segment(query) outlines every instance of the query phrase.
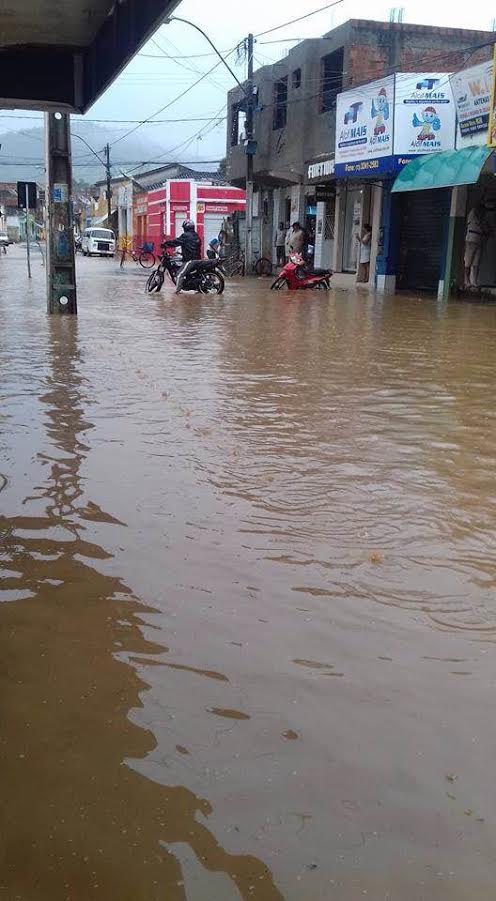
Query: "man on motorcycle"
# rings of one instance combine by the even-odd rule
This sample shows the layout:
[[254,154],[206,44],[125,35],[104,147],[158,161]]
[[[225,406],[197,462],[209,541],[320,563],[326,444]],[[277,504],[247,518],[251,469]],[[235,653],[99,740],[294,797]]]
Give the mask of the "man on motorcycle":
[[201,240],[195,229],[194,221],[188,220],[183,221],[183,234],[177,238],[164,242],[165,246],[176,247],[181,247],[183,262],[183,267],[178,273],[175,293],[179,294],[187,274],[201,258]]

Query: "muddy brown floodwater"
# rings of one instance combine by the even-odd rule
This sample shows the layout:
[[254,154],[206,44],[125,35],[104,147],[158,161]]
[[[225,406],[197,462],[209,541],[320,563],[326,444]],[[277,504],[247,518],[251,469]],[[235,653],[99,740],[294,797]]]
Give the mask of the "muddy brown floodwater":
[[4,901],[247,901],[359,901],[470,901],[493,898],[496,867],[495,715],[496,567],[496,308],[477,304],[444,306],[420,297],[382,299],[336,289],[327,296],[273,296],[263,281],[229,286],[221,299],[143,295],[144,278],[132,264],[122,274],[113,261],[80,260],[80,318],[47,318],[44,312],[43,273],[37,260],[29,288],[20,250],[0,258],[0,705],[0,898]]

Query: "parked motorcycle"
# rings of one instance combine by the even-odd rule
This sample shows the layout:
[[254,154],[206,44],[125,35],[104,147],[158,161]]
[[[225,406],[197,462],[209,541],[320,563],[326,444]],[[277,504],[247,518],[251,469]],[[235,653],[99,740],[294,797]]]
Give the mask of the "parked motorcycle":
[[310,270],[306,268],[304,258],[299,254],[291,254],[288,262],[284,265],[276,279],[271,286],[271,290],[296,290],[305,289],[328,290],[330,287],[330,280],[332,276],[331,270],[325,269],[314,269]]
[[[192,290],[205,294],[215,294],[219,295],[223,293],[225,285],[218,258],[198,261],[189,271],[181,288],[186,291]],[[167,271],[173,284],[176,284],[178,275],[183,265],[182,258],[177,255],[171,255],[162,244],[162,252],[159,264],[150,275],[146,284],[146,292],[151,293],[156,293],[160,291],[165,279],[165,274]]]

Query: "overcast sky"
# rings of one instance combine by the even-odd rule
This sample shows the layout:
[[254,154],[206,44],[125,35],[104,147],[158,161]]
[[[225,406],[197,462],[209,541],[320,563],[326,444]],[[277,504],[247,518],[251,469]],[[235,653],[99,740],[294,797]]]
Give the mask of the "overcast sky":
[[[218,61],[203,38],[190,27],[176,22],[162,27],[114,84],[95,104],[86,116],[91,119],[143,119],[170,102]],[[148,136],[165,160],[175,158],[190,162],[219,159],[225,153],[225,113],[226,93],[233,83],[232,75],[221,65],[195,88],[157,116],[157,120],[181,118],[207,117],[207,121],[177,123],[165,122],[143,125],[137,132],[142,136]],[[325,5],[325,0],[251,0],[239,3],[234,0],[219,0],[209,4],[202,0],[183,0],[175,12],[195,22],[207,31],[221,51],[230,51],[250,31],[261,32]],[[293,44],[287,40],[318,36],[351,17],[358,17],[388,20],[390,3],[345,0],[334,8],[312,16],[303,22],[280,29],[258,40],[255,51],[256,67],[281,58]],[[451,0],[441,0],[437,5],[427,0],[404,3],[404,22],[490,30],[496,13],[493,0],[480,0],[475,5],[455,3]],[[13,128],[24,129],[37,122],[10,118],[10,112],[0,112],[0,132]],[[228,58],[241,80],[245,74],[245,65],[232,53]],[[193,58],[171,60],[172,56]]]

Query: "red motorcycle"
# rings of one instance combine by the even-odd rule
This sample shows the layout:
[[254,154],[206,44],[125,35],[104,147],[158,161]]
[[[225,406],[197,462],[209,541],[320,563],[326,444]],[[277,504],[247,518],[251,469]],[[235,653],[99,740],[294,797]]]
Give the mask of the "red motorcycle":
[[330,287],[330,280],[332,276],[331,270],[323,269],[311,270],[305,269],[305,262],[302,256],[298,254],[292,254],[271,286],[271,290],[296,290],[305,289],[328,290]]

